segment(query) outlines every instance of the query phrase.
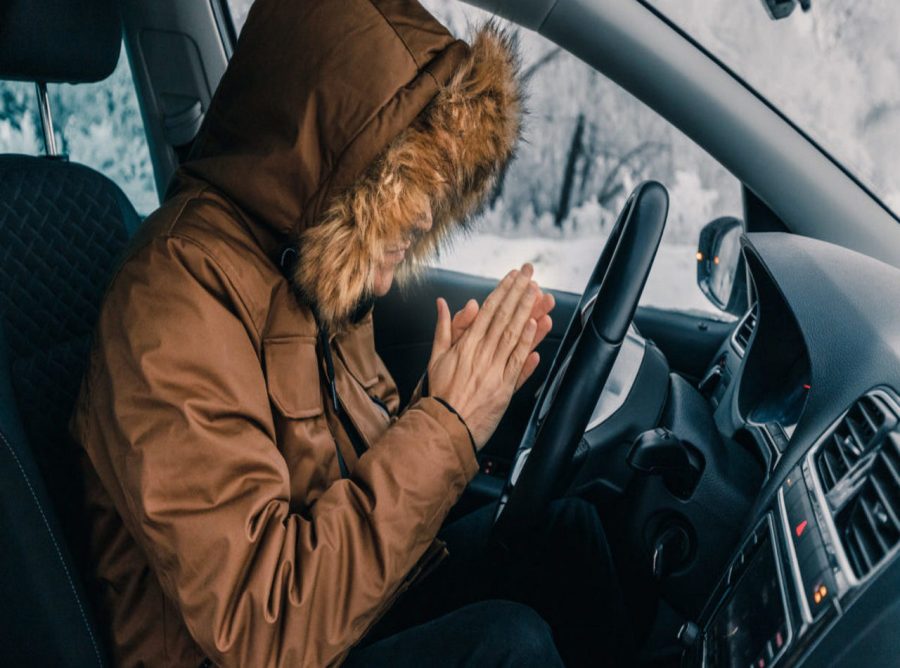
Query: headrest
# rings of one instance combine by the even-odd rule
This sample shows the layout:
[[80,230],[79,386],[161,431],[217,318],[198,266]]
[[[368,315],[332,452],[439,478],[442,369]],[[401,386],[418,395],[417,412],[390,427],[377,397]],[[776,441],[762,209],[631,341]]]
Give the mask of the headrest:
[[1,0],[0,5],[0,79],[63,83],[82,83],[99,81],[109,76],[114,70],[119,57],[121,41],[121,22],[117,2],[112,0]]

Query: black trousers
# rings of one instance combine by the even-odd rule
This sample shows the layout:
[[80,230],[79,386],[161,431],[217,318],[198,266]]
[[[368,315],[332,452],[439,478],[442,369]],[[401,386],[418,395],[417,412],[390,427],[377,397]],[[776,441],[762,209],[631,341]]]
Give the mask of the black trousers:
[[488,545],[494,510],[493,503],[446,526],[439,535],[448,545],[450,556],[423,581],[409,590],[348,656],[347,666],[558,666],[561,658],[567,666],[618,666],[631,664],[632,640],[617,579],[603,529],[594,507],[580,499],[568,498],[553,502],[532,531],[518,539],[509,554],[490,550]]

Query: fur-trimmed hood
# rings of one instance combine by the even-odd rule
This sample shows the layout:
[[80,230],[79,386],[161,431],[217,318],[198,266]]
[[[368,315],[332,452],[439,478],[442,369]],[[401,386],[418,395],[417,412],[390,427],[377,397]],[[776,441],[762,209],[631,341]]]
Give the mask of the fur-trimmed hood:
[[208,110],[205,122],[181,173],[208,182],[259,223],[269,227],[298,248],[292,284],[313,305],[320,320],[332,330],[339,329],[372,291],[374,270],[387,248],[408,236],[423,216],[432,215],[431,232],[417,235],[400,270],[401,279],[432,254],[455,226],[463,224],[480,208],[498,173],[512,156],[521,133],[522,97],[516,41],[491,22],[475,31],[470,44],[456,39],[414,0],[257,0],[250,12],[233,57]]

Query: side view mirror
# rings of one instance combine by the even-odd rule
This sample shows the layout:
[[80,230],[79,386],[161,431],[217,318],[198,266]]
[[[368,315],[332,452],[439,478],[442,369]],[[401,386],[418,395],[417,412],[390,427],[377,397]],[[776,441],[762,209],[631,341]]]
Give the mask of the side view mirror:
[[743,260],[741,252],[740,239],[743,232],[743,223],[740,219],[732,217],[722,217],[714,220],[703,227],[700,233],[697,254],[697,280],[699,288],[713,304],[723,311],[737,315],[746,310],[747,304],[746,277],[742,270]]

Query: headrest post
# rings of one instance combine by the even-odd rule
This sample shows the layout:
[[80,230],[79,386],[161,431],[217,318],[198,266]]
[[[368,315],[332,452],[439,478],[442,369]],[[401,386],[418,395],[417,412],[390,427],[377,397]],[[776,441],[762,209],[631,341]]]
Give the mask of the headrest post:
[[50,103],[46,83],[40,82],[36,82],[36,89],[43,132],[45,151],[46,155],[54,157],[59,156],[53,125]]

